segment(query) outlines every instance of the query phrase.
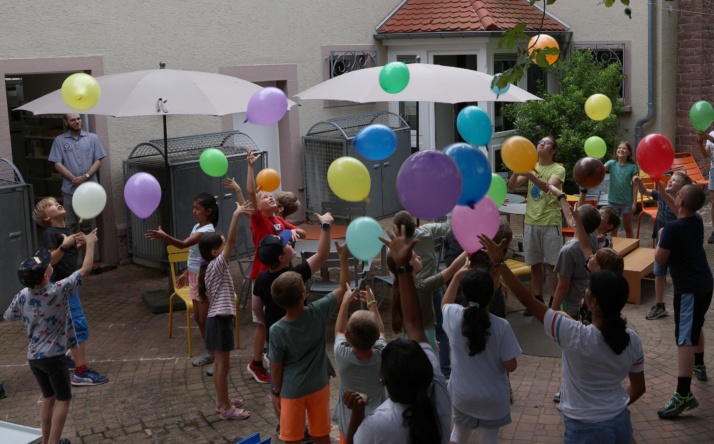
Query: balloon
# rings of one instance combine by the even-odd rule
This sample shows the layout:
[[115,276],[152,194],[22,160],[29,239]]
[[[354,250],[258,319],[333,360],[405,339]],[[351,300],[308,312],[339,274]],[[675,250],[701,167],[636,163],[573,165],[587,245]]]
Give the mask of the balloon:
[[467,106],[460,111],[457,117],[457,129],[462,138],[472,145],[479,146],[485,146],[490,142],[493,130],[490,118],[486,112],[477,106]]
[[258,173],[256,177],[256,184],[263,190],[269,192],[275,191],[280,185],[281,181],[279,173],[275,170],[270,168],[265,168]]
[[363,216],[355,219],[350,223],[346,231],[346,243],[349,250],[354,257],[362,261],[368,261],[379,255],[383,245],[379,238],[385,235],[379,223],[374,218]]
[[226,175],[228,168],[228,161],[225,155],[221,150],[214,148],[208,148],[201,153],[199,160],[199,164],[204,173],[213,177],[221,177]]
[[[492,87],[492,91],[497,95],[504,94],[510,89],[510,83],[507,83],[503,88],[499,88],[497,84],[496,84]],[[502,74],[503,73],[500,73],[493,76],[497,83],[499,81]]]
[[367,168],[358,160],[352,157],[345,156],[335,159],[329,167],[327,174],[328,184],[335,195],[347,201],[357,202],[367,199],[371,186],[371,180]]
[[660,180],[664,173],[671,169],[674,158],[674,149],[668,138],[661,134],[654,133],[646,136],[640,141],[637,147],[636,154],[637,162],[641,169],[647,173],[655,182]]
[[96,105],[100,97],[101,92],[99,84],[95,78],[88,74],[84,73],[75,73],[66,78],[62,85],[61,94],[64,101],[68,106],[76,110],[88,110]]
[[492,199],[496,206],[499,207],[503,204],[506,198],[507,192],[507,185],[504,180],[500,175],[493,173],[491,176],[491,183],[487,193],[487,196]]
[[597,136],[593,136],[586,139],[584,146],[585,152],[588,156],[598,159],[600,159],[605,156],[607,148],[606,143],[603,139]]
[[714,120],[714,109],[710,103],[706,101],[698,101],[691,106],[690,113],[690,119],[695,129],[700,132],[706,130]]
[[286,113],[288,108],[288,101],[284,92],[278,88],[272,87],[265,87],[252,95],[248,103],[246,114],[246,122],[262,125],[272,125],[278,123]]
[[381,69],[379,76],[379,82],[382,89],[387,93],[394,94],[401,92],[407,87],[410,79],[410,74],[407,65],[402,62],[390,62]]
[[447,214],[458,202],[462,189],[462,179],[460,170],[452,159],[444,153],[430,150],[415,153],[408,157],[399,170],[397,177],[397,195],[402,206],[416,217],[428,220],[435,220]]
[[88,181],[80,185],[75,191],[72,198],[72,206],[76,215],[85,220],[92,219],[101,213],[106,205],[107,197],[104,188],[96,182]]
[[489,197],[485,197],[475,205],[473,209],[466,206],[457,205],[453,211],[451,222],[453,233],[461,247],[469,254],[479,251],[483,246],[476,236],[483,234],[489,238],[493,238],[498,230],[500,219],[499,211],[495,203]]
[[592,157],[585,157],[578,160],[574,166],[573,171],[573,176],[576,183],[583,188],[594,188],[601,184],[605,176],[605,171],[604,166],[601,161]]
[[378,124],[372,124],[359,131],[354,137],[353,142],[357,150],[366,158],[372,160],[383,160],[389,157],[395,152],[397,145],[397,137],[393,130],[386,125]]
[[[552,37],[546,34],[539,34],[541,35],[536,35],[531,38],[528,44],[528,51],[529,57],[534,50],[538,49],[542,50],[548,48],[553,48],[559,50],[559,46],[556,40]],[[551,55],[545,55],[545,59],[548,65],[551,65],[556,62],[559,57],[559,54],[555,54]],[[535,56],[530,58],[534,63],[539,56]]]
[[141,219],[147,219],[158,207],[161,200],[161,188],[157,179],[153,176],[145,172],[140,172],[131,176],[127,181],[124,188],[124,196],[126,204],[135,215]]
[[610,116],[612,109],[612,104],[609,98],[602,94],[593,94],[585,101],[585,112],[589,118],[595,121],[600,121],[605,119]]
[[485,195],[489,188],[491,181],[491,171],[489,162],[485,155],[479,150],[465,143],[457,143],[447,146],[443,152],[453,160],[461,172],[462,182],[462,188],[458,203],[460,205],[472,206],[480,200]]
[[531,141],[521,136],[512,136],[504,141],[501,148],[501,154],[504,164],[512,171],[519,174],[524,174],[533,171],[538,160],[537,150]]

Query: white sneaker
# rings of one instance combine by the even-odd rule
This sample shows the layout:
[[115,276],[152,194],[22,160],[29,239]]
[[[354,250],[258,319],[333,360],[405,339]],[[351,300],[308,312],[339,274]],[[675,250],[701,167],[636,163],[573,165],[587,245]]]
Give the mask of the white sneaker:
[[263,352],[262,357],[262,361],[264,368],[269,369],[271,364],[270,360],[267,354]]

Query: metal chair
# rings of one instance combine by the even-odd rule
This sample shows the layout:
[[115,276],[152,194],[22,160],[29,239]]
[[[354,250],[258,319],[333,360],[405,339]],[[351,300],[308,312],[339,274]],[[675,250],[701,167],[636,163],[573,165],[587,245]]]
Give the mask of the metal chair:
[[359,202],[354,202],[340,201],[336,202],[328,201],[324,201],[321,203],[322,213],[330,212],[335,220],[339,220],[346,221],[348,225],[354,218],[366,216],[366,202],[363,201]]
[[[340,266],[339,255],[335,252],[331,252],[327,259],[321,267],[319,278],[315,276],[309,281],[309,285],[307,289],[308,294],[314,294],[325,295],[339,288],[339,270]],[[351,288],[359,288],[363,283],[364,278],[368,275],[371,267],[371,261],[368,262],[360,261],[351,256],[349,260],[350,276],[350,284]],[[301,257],[303,262],[315,254],[315,252],[301,251]]]

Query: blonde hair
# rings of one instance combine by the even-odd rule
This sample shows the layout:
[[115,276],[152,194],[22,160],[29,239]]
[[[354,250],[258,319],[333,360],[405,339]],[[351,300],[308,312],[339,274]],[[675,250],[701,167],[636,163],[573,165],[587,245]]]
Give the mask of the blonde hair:
[[372,312],[365,310],[358,310],[351,315],[347,324],[347,331],[350,343],[354,349],[365,350],[371,349],[379,338],[379,332],[376,317]]
[[45,212],[48,207],[57,202],[57,200],[53,197],[46,197],[41,200],[36,204],[32,214],[33,219],[40,227],[47,228],[51,225],[51,221],[46,219],[46,215]]

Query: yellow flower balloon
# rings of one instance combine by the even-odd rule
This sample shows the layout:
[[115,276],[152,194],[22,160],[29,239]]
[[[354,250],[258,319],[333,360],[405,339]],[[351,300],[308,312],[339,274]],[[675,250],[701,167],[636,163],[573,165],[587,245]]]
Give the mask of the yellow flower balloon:
[[100,88],[99,84],[95,78],[85,73],[76,73],[71,75],[64,81],[61,89],[62,97],[67,105],[76,110],[84,111],[94,107],[97,103],[100,97]]
[[346,156],[335,159],[329,167],[327,175],[328,183],[332,191],[339,197],[347,201],[356,202],[366,200],[369,194],[371,186],[371,180],[367,168],[359,160]]

